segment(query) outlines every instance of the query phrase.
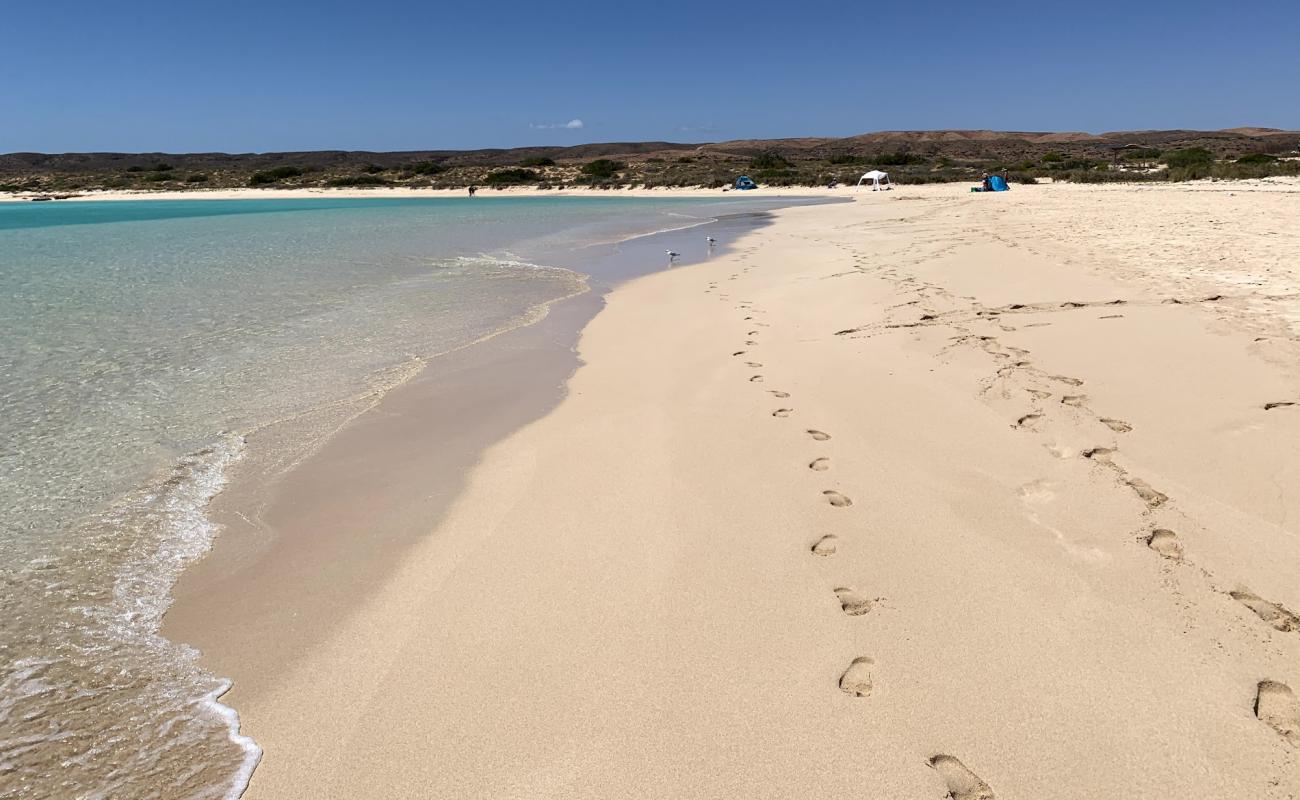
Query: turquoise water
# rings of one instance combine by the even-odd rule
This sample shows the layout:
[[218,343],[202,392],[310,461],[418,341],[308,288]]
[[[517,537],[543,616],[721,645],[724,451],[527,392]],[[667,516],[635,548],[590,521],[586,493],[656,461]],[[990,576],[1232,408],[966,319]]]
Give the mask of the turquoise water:
[[184,566],[205,552],[216,532],[203,510],[224,484],[227,467],[245,456],[245,435],[279,419],[328,414],[394,387],[438,354],[538,319],[548,302],[586,290],[587,277],[562,266],[580,262],[579,253],[640,234],[701,224],[722,213],[761,209],[763,202],[611,198],[304,199],[0,203],[0,552],[0,586],[6,612],[0,622],[0,797],[218,798],[238,795],[260,751],[238,732],[234,712],[217,702],[225,682],[198,669],[195,652],[158,635],[170,588]]

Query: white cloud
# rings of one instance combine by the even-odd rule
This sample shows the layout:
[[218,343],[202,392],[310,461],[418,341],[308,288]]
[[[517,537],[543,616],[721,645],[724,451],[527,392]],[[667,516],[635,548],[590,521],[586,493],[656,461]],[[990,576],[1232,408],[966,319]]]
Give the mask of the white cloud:
[[533,123],[528,127],[535,129],[559,129],[576,130],[584,128],[584,122],[580,119],[576,118],[564,123],[545,123],[541,124]]

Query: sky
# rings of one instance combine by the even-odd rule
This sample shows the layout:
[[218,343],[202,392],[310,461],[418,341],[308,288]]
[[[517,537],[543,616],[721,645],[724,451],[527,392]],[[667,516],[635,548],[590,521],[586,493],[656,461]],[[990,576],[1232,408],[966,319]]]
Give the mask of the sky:
[[1031,0],[845,0],[594,2],[519,0],[225,0],[0,0],[5,55],[0,60],[0,151],[243,152],[334,149],[385,150],[455,149],[656,140],[691,142],[806,136],[844,136],[879,130],[940,128],[1091,131],[1258,126],[1300,129],[1300,1]]

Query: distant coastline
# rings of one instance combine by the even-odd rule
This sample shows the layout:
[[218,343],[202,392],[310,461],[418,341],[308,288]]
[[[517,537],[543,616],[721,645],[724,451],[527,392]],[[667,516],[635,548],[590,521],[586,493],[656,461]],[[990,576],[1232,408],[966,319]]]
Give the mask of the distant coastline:
[[765,188],[805,188],[854,183],[866,169],[886,169],[903,184],[965,182],[989,172],[1006,173],[1012,182],[1177,182],[1206,178],[1231,179],[1300,175],[1300,132],[1255,126],[1215,131],[1174,130],[1100,133],[963,130],[877,132],[842,138],[814,137],[709,143],[631,142],[463,151],[439,150],[399,152],[335,151],[260,153],[18,153],[0,154],[0,195],[56,199],[92,192],[120,192],[153,196],[160,192],[205,196],[215,190],[259,189],[357,191],[464,191],[468,187],[548,191],[654,189],[723,189],[745,174]]
[[[462,198],[466,196],[466,189],[442,189],[426,187],[381,187],[364,189],[304,188],[270,188],[134,191],[126,190],[93,190],[48,198],[54,202],[101,201],[284,199],[328,198],[341,199],[370,198]],[[724,196],[721,190],[696,187],[626,188],[619,190],[605,190],[582,187],[546,190],[533,187],[517,186],[477,192],[475,198],[489,200],[494,197],[617,197],[689,197]],[[772,187],[751,197],[817,197],[843,195],[843,188],[831,189],[812,187]],[[0,202],[30,202],[38,195],[24,192],[0,192]]]

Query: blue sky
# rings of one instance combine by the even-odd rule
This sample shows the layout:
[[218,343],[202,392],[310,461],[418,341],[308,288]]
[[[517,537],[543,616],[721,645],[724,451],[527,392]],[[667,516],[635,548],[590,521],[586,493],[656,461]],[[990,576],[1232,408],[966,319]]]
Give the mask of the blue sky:
[[968,128],[1099,131],[1181,127],[1206,129],[1250,125],[1300,129],[1300,1],[1219,2],[894,0],[606,3],[475,0],[279,1],[139,0],[10,0],[4,4],[5,53],[0,63],[0,151],[250,151],[336,149],[406,150],[641,140],[688,141],[852,134],[883,129]]

